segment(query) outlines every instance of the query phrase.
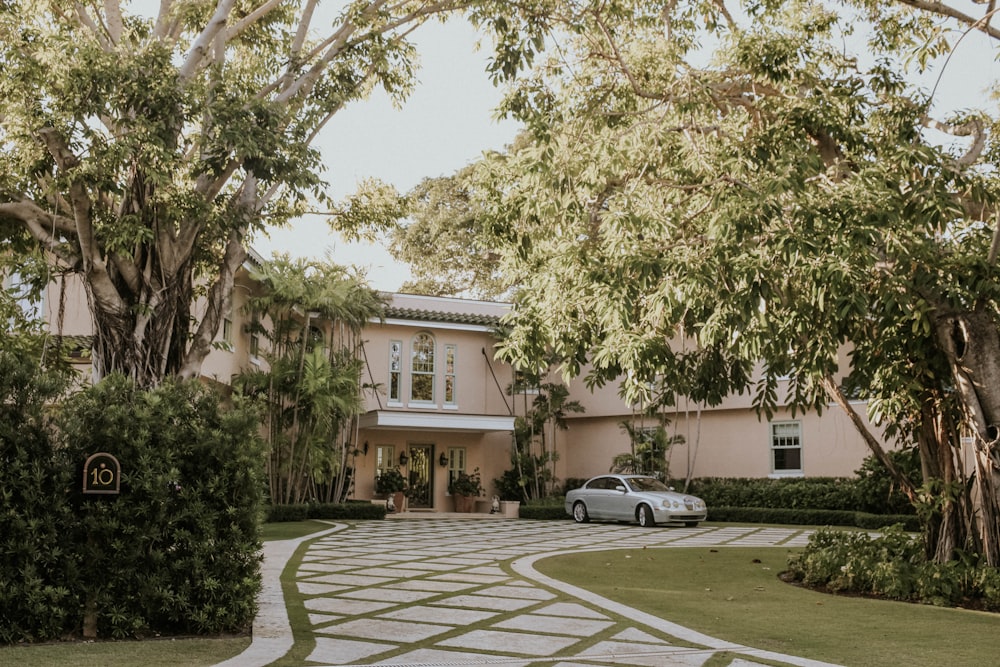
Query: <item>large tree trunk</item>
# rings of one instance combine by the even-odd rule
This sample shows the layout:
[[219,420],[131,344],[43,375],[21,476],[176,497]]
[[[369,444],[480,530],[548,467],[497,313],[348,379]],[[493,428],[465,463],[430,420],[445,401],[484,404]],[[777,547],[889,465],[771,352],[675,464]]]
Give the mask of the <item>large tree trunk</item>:
[[925,512],[925,550],[927,558],[942,563],[953,559],[956,550],[967,544],[970,533],[968,517],[968,505],[963,490],[966,480],[957,457],[959,452],[956,426],[947,417],[947,412],[941,409],[942,397],[932,394],[924,397],[917,437],[923,479],[928,488],[938,487],[939,497],[932,499],[938,503],[937,511]]
[[962,439],[962,459],[969,462],[973,468],[972,486],[969,492],[969,522],[972,529],[973,550],[982,555],[989,566],[1000,566],[1000,455],[1000,333],[992,316],[983,310],[949,315],[938,320],[938,338],[950,362],[956,390],[963,409],[970,436]]
[[195,290],[193,273],[186,265],[170,271],[151,258],[148,263],[152,268],[138,289],[112,277],[114,295],[108,293],[108,282],[85,280],[92,318],[94,337],[92,353],[94,380],[116,372],[129,376],[139,387],[155,387],[166,377],[176,375],[187,378],[198,377],[202,363],[211,349],[211,343],[217,333],[232,292],[235,274],[247,253],[235,237],[228,245],[220,264],[216,280],[207,289],[205,310],[195,331],[191,327]]

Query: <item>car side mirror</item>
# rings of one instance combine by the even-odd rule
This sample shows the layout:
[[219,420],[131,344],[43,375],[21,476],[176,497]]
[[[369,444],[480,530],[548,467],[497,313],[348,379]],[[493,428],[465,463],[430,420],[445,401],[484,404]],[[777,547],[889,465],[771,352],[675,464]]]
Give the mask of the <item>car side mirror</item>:
[[625,486],[621,485],[616,485],[615,490],[623,493],[627,492],[627,490]]

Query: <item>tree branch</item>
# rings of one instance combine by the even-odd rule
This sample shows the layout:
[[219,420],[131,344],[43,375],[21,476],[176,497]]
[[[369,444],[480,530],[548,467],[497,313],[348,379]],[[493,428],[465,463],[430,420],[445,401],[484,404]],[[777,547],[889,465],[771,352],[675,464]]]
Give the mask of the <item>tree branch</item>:
[[217,35],[225,29],[228,19],[236,0],[220,0],[213,15],[203,30],[195,40],[187,54],[182,65],[178,71],[178,75],[181,82],[189,80],[201,67],[211,48]]
[[954,19],[972,28],[980,31],[992,38],[1000,40],[1000,31],[990,25],[991,13],[978,19],[941,2],[936,0],[896,0],[897,3],[940,16]]
[[123,22],[119,0],[104,0],[104,10],[106,18],[107,28],[111,44],[116,46],[120,43],[123,32]]
[[985,126],[981,118],[975,117],[959,125],[937,121],[925,115],[920,121],[923,126],[954,136],[964,137],[973,136],[973,141],[969,148],[963,156],[956,161],[959,166],[968,166],[974,164],[981,156],[987,142],[988,134]]
[[282,4],[285,0],[268,0],[268,1],[227,29],[224,34],[227,42],[241,34],[260,19]]
[[917,501],[917,490],[907,476],[902,473],[877,440],[870,432],[867,426],[851,405],[841,389],[832,376],[827,375],[819,382],[827,394],[836,404],[842,408],[875,457],[883,464],[901,490],[911,502]]
[[80,25],[88,28],[95,38],[106,51],[110,51],[112,47],[105,30],[103,30],[89,14],[85,6],[78,2],[74,6],[75,13],[77,21]]
[[0,203],[0,220],[5,219],[12,220],[25,226],[33,238],[37,241],[47,250],[59,256],[71,265],[75,265],[80,259],[54,232],[58,231],[68,234],[75,234],[75,227],[72,220],[66,217],[49,213],[30,200],[23,198],[17,201]]

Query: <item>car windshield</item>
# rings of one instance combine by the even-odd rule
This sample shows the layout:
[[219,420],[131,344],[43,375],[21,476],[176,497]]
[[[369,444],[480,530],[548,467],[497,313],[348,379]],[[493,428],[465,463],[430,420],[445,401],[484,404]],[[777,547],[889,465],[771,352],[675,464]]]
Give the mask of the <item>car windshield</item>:
[[654,492],[666,492],[671,490],[665,484],[654,478],[640,477],[638,478],[628,478],[627,482],[633,491]]

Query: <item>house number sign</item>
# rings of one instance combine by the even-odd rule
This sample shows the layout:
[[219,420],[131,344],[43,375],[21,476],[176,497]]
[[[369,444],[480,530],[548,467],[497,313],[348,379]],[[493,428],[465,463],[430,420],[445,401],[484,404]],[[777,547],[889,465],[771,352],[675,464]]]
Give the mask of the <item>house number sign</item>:
[[95,453],[86,460],[83,470],[83,494],[119,494],[121,471],[119,462],[114,456],[108,453]]

